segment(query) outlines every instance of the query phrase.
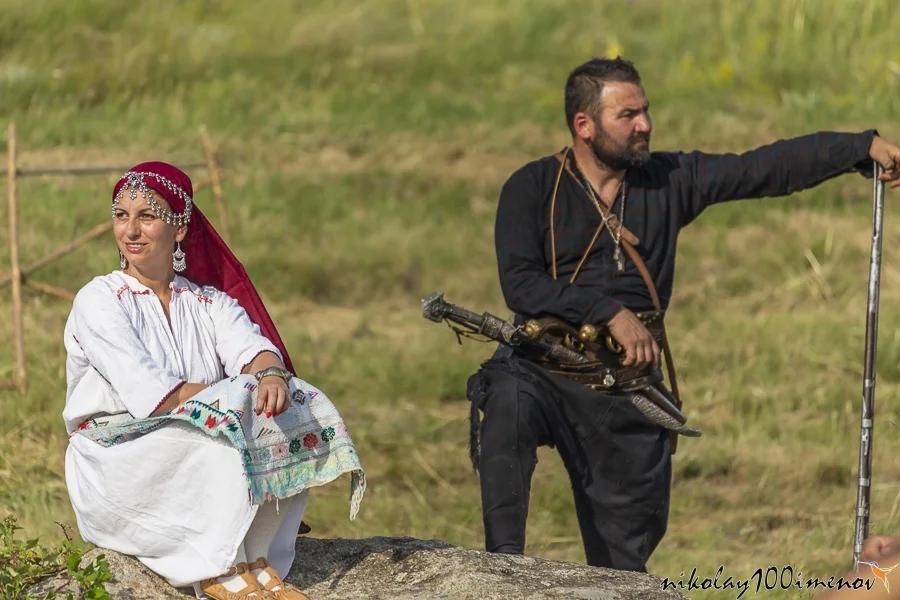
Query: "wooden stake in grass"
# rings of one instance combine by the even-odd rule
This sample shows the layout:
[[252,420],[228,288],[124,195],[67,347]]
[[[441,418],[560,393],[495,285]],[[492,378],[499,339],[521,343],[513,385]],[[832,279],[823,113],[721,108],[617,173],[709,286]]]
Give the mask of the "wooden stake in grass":
[[24,390],[26,379],[26,367],[24,349],[23,314],[21,291],[21,272],[19,264],[17,224],[18,225],[16,187],[16,131],[14,123],[10,123],[8,127],[8,198],[9,232],[13,309],[13,318],[16,360],[15,384],[20,390]]
[[25,285],[35,290],[54,297],[71,302],[75,300],[75,294],[65,289],[38,281],[26,280]]
[[230,244],[230,235],[227,217],[220,180],[220,173],[213,146],[205,127],[200,127],[200,133],[201,139],[206,153],[207,161],[207,167],[213,189],[214,196],[217,208],[222,237],[226,244]]
[[[91,166],[66,166],[32,167],[16,168],[16,174],[20,178],[24,177],[65,175],[70,176],[85,176],[112,173],[125,173],[132,166],[110,165],[95,165]],[[188,163],[179,165],[182,169],[187,169],[204,167],[207,163]],[[8,169],[0,169],[0,176],[6,175],[11,171]]]
[[[108,221],[97,226],[71,242],[55,251],[51,254],[21,269],[20,274],[20,278],[25,280],[26,285],[39,289],[42,284],[35,282],[31,282],[27,280],[28,276],[43,267],[69,254],[83,245],[105,234],[112,229],[112,221]],[[12,279],[11,275],[0,273],[0,289],[11,283]],[[74,294],[70,296],[74,299]]]

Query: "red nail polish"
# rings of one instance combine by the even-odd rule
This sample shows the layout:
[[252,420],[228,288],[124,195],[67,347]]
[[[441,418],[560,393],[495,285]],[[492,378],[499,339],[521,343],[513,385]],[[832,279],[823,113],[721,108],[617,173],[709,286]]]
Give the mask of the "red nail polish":
[[270,411],[268,411],[266,412],[267,418],[271,418],[272,414]]

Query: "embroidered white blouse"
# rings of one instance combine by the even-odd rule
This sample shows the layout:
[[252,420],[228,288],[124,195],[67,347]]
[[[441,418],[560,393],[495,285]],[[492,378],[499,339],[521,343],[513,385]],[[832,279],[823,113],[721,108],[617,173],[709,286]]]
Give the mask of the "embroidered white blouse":
[[173,292],[169,306],[170,326],[157,295],[135,278],[120,271],[94,278],[78,292],[65,328],[64,341],[67,352],[67,396],[63,416],[68,432],[72,433],[82,422],[95,415],[128,413],[137,418],[147,417],[183,383],[212,383],[238,374],[262,351],[272,351],[283,360],[280,352],[261,332],[234,298],[212,287],[199,287],[178,274],[170,285]]

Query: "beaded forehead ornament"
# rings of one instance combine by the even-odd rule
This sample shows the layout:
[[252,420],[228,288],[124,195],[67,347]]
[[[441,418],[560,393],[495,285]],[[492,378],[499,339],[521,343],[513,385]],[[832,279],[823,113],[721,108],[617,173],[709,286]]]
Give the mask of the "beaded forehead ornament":
[[[112,204],[112,217],[115,218],[115,212],[125,190],[129,188],[129,196],[132,200],[136,200],[138,191],[156,214],[168,224],[180,227],[189,223],[192,209],[192,199],[184,190],[168,179],[158,174],[150,172],[128,172],[119,180],[124,182],[122,186],[114,198]],[[152,177],[173,194],[185,202],[185,210],[181,215],[161,206],[154,195],[153,190],[144,182],[144,177]]]

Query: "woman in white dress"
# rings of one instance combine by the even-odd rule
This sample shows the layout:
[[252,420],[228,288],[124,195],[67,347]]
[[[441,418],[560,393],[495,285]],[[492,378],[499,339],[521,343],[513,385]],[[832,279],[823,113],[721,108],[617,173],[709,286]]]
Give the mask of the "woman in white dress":
[[152,162],[135,166],[119,180],[113,191],[112,215],[121,269],[93,279],[78,292],[64,332],[67,355],[67,396],[63,417],[71,439],[66,453],[66,482],[82,538],[92,544],[134,556],[175,587],[193,586],[196,596],[233,600],[269,597],[290,600],[308,598],[283,580],[294,561],[294,544],[311,487],[327,484],[346,472],[351,474],[350,517],[354,519],[365,488],[365,475],[348,431],[336,409],[322,392],[296,376],[283,343],[245,271],[192,200],[192,183],[187,175],[168,163]]

